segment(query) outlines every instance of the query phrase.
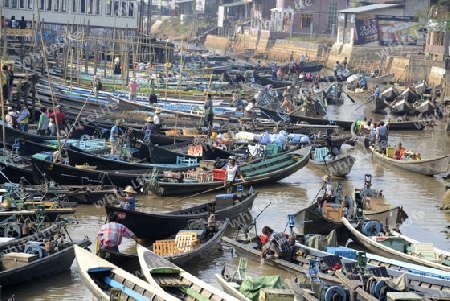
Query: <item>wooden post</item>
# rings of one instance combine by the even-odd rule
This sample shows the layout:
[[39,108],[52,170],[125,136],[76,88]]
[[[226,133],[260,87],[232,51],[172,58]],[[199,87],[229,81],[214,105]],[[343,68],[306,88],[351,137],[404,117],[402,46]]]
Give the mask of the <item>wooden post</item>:
[[35,71],[32,75],[32,104],[31,119],[34,123],[36,115],[35,109],[36,107],[36,73]]
[[[90,51],[89,50],[90,44],[87,43],[89,42],[84,40],[84,36],[83,34],[83,38],[82,45],[83,43],[82,49],[84,49],[85,53],[85,73],[88,74],[89,60],[89,55]],[[88,18],[88,22],[86,30],[86,36],[89,36],[90,28],[90,21]]]
[[94,57],[94,75],[98,74],[97,73],[98,56],[99,52],[98,51],[98,44],[97,40],[95,40]]
[[7,41],[8,43],[7,39],[8,41],[7,34],[7,26],[5,26],[3,30],[4,30],[4,34],[3,35],[4,39],[3,48],[3,58],[5,59],[7,56]]
[[[104,55],[104,70],[103,75],[104,73],[103,77],[106,78],[107,74],[107,53],[102,51],[101,53]],[[112,64],[112,59],[111,62]]]

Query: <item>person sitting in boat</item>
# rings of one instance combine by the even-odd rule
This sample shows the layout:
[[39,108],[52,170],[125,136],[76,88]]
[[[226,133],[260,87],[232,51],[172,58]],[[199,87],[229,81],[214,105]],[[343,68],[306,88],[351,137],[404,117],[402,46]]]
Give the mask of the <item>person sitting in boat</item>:
[[263,258],[270,252],[268,251],[274,251],[274,257],[279,259],[283,259],[289,261],[290,261],[292,254],[293,249],[288,240],[284,234],[280,232],[276,232],[268,226],[264,226],[262,230],[262,234],[268,237],[266,244],[262,248],[260,257]]
[[108,215],[108,223],[102,226],[98,233],[98,238],[99,246],[100,250],[110,251],[114,251],[118,252],[119,251],[118,247],[121,243],[123,237],[135,240],[136,243],[138,243],[138,239],[132,231],[125,226],[117,222],[118,218],[118,212],[110,212]]
[[318,210],[321,211],[324,201],[333,202],[335,201],[335,189],[330,180],[330,176],[326,175],[322,177],[323,182],[322,191],[322,196],[317,198]]
[[120,201],[119,207],[126,210],[135,210],[135,206],[136,200],[134,196],[133,195],[137,193],[130,184],[122,191],[125,193],[125,196],[120,195],[117,189],[114,189],[114,192]]
[[395,148],[394,158],[397,160],[403,160],[405,159],[405,155],[406,149],[402,147],[402,143],[400,142],[399,142],[396,149]]
[[256,107],[256,100],[254,97],[251,102],[245,107],[244,112],[244,117],[247,118],[251,118],[251,113],[254,107]]
[[224,185],[226,188],[228,194],[235,193],[237,186],[233,184],[236,183],[236,178],[239,176],[243,184],[245,181],[245,179],[241,173],[238,164],[237,164],[235,156],[231,156],[230,155],[228,164],[225,168],[225,172]]
[[277,79],[280,81],[283,79],[284,73],[282,69],[283,68],[279,68],[277,72],[276,71]]
[[413,155],[411,155],[410,159],[413,160],[421,160],[421,154],[418,152],[414,152]]
[[363,76],[359,81],[360,87],[361,89],[366,90],[368,89],[368,84],[366,78]]

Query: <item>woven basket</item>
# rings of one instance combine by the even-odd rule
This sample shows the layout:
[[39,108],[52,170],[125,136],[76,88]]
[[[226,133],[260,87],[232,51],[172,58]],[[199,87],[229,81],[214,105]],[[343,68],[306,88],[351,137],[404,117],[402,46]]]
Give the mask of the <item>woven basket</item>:
[[85,164],[76,164],[75,167],[79,169],[85,169],[92,170],[96,170],[97,166],[91,166],[87,163],[83,163]]

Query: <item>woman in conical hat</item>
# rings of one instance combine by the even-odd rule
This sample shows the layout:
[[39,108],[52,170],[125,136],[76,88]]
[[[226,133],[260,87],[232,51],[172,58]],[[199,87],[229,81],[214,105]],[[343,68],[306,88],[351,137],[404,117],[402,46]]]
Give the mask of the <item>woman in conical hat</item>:
[[131,185],[128,185],[123,191],[125,194],[125,196],[120,195],[118,191],[116,190],[114,191],[120,202],[119,206],[123,209],[130,210],[135,210],[135,205],[136,201],[134,196],[133,195],[137,193]]

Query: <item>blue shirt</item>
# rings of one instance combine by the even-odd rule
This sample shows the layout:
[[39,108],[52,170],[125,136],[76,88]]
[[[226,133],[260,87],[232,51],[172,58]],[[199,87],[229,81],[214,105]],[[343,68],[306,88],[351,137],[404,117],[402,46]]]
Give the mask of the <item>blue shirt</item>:
[[366,86],[367,86],[367,83],[366,78],[361,78],[359,82],[361,85]]
[[378,97],[380,94],[380,88],[378,87],[376,87],[374,91],[374,96]]
[[[110,141],[118,141],[118,139],[119,127],[115,125],[111,128],[110,139]],[[112,135],[114,131],[115,135],[115,136]]]
[[135,205],[136,201],[134,197],[129,197],[129,202],[122,201],[120,204],[120,206],[122,209],[129,210],[135,210]]

